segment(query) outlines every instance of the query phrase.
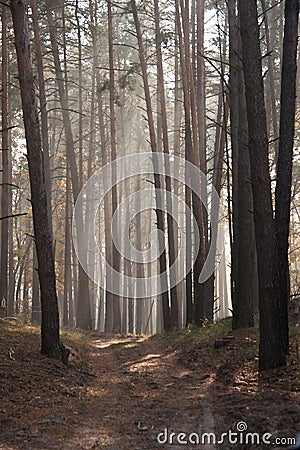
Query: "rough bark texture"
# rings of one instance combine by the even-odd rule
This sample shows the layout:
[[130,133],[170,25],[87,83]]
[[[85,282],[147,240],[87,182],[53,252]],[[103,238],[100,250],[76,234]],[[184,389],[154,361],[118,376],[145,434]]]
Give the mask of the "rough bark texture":
[[297,57],[298,25],[299,19],[299,0],[286,0],[285,7],[285,20],[283,49],[281,91],[280,130],[280,134],[279,149],[277,167],[277,180],[275,198],[276,245],[279,269],[279,291],[280,299],[279,310],[281,322],[280,327],[282,344],[287,353],[289,349],[288,319],[289,279],[289,265],[288,258],[291,192],[292,180],[292,167],[295,117],[296,91]]
[[42,353],[52,357],[67,361],[69,352],[60,341],[59,330],[59,317],[57,299],[53,249],[47,207],[47,196],[44,172],[43,156],[35,95],[34,78],[31,63],[25,2],[18,0],[12,0],[11,7],[17,55],[19,80],[20,86],[27,147],[27,153],[29,169],[34,230],[39,271],[39,278],[41,291],[42,319],[41,329],[42,335]]
[[245,99],[244,79],[242,69],[236,12],[236,0],[229,0],[228,4],[230,39],[230,107],[231,129],[232,161],[232,174],[233,186],[232,190],[233,202],[233,233],[232,266],[233,290],[232,294],[233,314],[233,329],[254,326],[253,305],[254,301],[253,297],[256,293],[254,272],[256,267],[255,261],[256,257],[254,232],[253,213],[249,151],[248,146],[248,129]]
[[259,360],[259,371],[266,370],[285,364],[285,353],[282,347],[280,328],[281,324],[278,307],[278,272],[275,249],[275,227],[273,215],[268,155],[268,142],[262,73],[262,69],[258,22],[257,5],[255,0],[239,0],[238,4],[239,8],[243,54],[243,62],[248,123],[249,143],[254,211],[254,217],[258,263],[259,291],[260,335]]
[[51,234],[52,232],[52,216],[51,193],[50,157],[49,142],[48,138],[49,134],[47,104],[45,87],[44,70],[41,41],[38,20],[36,0],[33,0],[31,4],[32,12],[32,24],[34,33],[37,68],[38,76],[39,96],[39,100],[41,116],[41,134],[44,162],[45,177],[47,192],[47,198],[48,214]]

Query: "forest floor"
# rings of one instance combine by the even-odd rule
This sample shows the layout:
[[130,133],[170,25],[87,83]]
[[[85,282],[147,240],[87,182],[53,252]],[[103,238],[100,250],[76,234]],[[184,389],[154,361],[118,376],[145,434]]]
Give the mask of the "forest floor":
[[[39,332],[37,328],[4,322],[0,324],[0,449],[10,450],[19,449],[66,450],[89,449],[131,450],[164,448],[168,449],[193,448],[214,449],[289,448],[284,439],[281,445],[274,445],[275,438],[293,438],[300,430],[300,407],[299,328],[293,330],[289,366],[260,375],[257,371],[258,334],[255,328],[231,333],[229,321],[202,329],[153,337],[115,336],[93,333],[63,332],[63,341],[72,350],[68,367],[39,354]],[[262,442],[258,445],[228,442],[228,437],[224,437],[224,444],[213,444],[213,435],[201,445],[202,433],[215,433],[217,441],[221,439],[221,433],[238,432],[238,438],[245,440],[246,432],[258,433],[261,440],[264,434],[273,444],[267,445]]]

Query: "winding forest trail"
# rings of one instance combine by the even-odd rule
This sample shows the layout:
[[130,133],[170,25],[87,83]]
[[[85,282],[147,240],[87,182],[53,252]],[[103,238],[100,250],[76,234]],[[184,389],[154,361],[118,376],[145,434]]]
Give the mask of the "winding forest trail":
[[[258,376],[256,358],[251,356],[256,347],[257,333],[251,329],[231,334],[227,347],[214,350],[215,337],[209,335],[202,337],[196,333],[193,339],[174,341],[174,336],[140,337],[109,336],[95,333],[84,335],[76,333],[63,335],[64,342],[71,348],[70,364],[67,368],[57,361],[40,356],[38,328],[13,326],[0,330],[0,450],[32,449],[47,450],[65,450],[94,449],[119,450],[200,448],[210,450],[217,448],[224,450],[238,450],[278,448],[288,448],[288,445],[252,445],[241,443],[233,445],[226,439],[223,445],[208,443],[207,436],[204,444],[192,445],[204,433],[215,433],[217,442],[223,432],[237,432],[237,423],[244,424],[249,432],[270,433],[275,437],[294,437],[300,430],[300,411],[299,407],[300,375],[297,337],[293,342],[290,366]],[[179,444],[178,439],[184,441],[190,437],[193,443]]]

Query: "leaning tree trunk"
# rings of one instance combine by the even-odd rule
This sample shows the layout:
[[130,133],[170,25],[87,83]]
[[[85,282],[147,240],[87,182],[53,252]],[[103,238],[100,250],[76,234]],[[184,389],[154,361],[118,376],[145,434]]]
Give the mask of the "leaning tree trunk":
[[249,146],[251,170],[255,230],[257,251],[259,286],[260,339],[259,354],[259,371],[266,370],[285,364],[285,352],[281,341],[280,322],[278,306],[278,270],[276,261],[275,242],[275,231],[272,202],[268,155],[268,142],[263,80],[258,21],[257,5],[255,0],[239,0],[238,4],[239,8],[243,54],[243,59],[249,139]]
[[44,170],[43,156],[36,101],[35,92],[34,77],[31,62],[26,11],[26,3],[21,0],[12,0],[11,6],[18,66],[18,73],[21,93],[27,150],[30,181],[34,231],[39,271],[39,279],[41,291],[42,319],[41,329],[42,335],[42,353],[66,362],[69,352],[60,341],[59,328],[59,317],[56,288],[56,280],[54,266],[54,258],[47,206],[47,197]]
[[298,27],[299,15],[299,0],[286,0],[285,7],[285,25],[284,32],[281,89],[280,132],[280,136],[277,169],[277,180],[275,196],[275,210],[276,242],[279,271],[279,285],[280,305],[279,303],[281,323],[280,329],[281,333],[281,341],[287,353],[289,349],[288,320],[289,278],[288,250],[289,244],[290,206],[291,199],[292,169],[295,120],[296,92],[297,56]]

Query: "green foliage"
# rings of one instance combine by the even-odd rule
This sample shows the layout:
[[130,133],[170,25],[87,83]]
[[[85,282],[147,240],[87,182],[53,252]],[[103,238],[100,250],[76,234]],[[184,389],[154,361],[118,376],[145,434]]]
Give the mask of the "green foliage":
[[232,320],[231,318],[227,318],[219,321],[215,323],[208,322],[204,322],[203,326],[199,327],[193,324],[191,324],[184,330],[179,331],[175,330],[163,334],[164,338],[168,343],[185,342],[192,342],[193,340],[207,337],[208,338],[217,338],[224,335],[229,333],[231,331],[232,325],[231,327]]

